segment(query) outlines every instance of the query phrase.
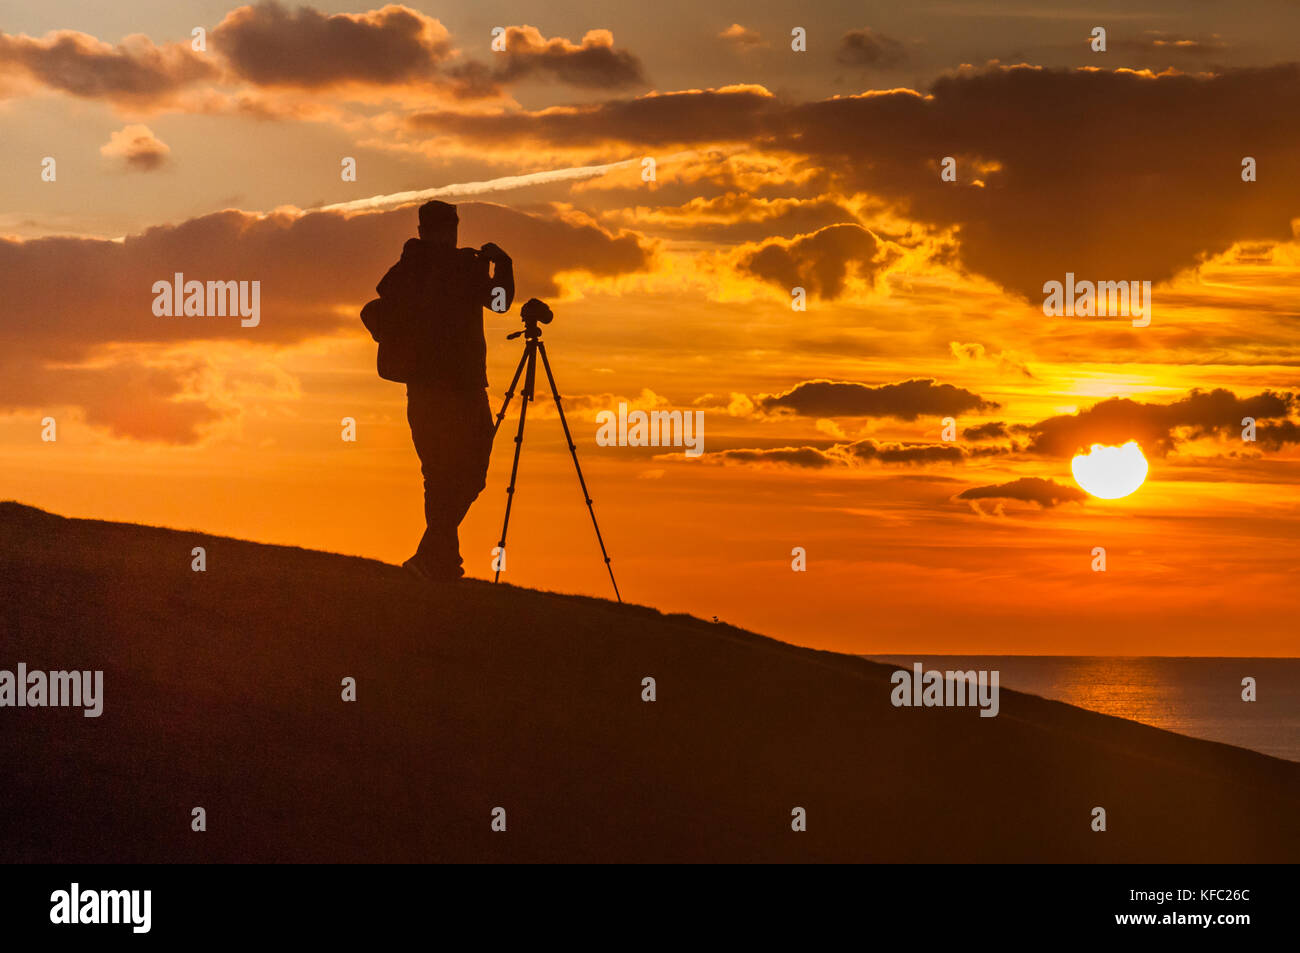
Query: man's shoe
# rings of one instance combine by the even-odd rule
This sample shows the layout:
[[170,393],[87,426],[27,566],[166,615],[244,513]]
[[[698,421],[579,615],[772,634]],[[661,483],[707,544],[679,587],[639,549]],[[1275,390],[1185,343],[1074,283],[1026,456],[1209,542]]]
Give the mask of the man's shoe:
[[462,568],[458,566],[438,571],[433,569],[415,557],[412,557],[402,564],[403,568],[424,582],[452,582],[461,579],[464,574]]

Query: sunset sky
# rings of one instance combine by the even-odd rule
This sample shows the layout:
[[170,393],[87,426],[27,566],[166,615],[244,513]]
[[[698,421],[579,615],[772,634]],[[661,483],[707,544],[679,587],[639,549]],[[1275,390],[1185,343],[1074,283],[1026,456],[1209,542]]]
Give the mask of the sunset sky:
[[[419,472],[404,414],[404,388],[375,376],[375,347],[357,314],[416,227],[416,202],[382,197],[434,188],[460,206],[461,246],[496,241],[514,258],[519,298],[509,315],[485,314],[494,413],[520,353],[518,303],[541,296],[557,314],[545,337],[624,599],[835,651],[1029,654],[1296,655],[1300,552],[1300,232],[1300,4],[817,3],[511,3],[291,6],[198,2],[50,3],[0,6],[0,495],[66,515],[142,522],[402,561],[422,532]],[[504,578],[518,584],[609,597],[609,584],[552,405],[532,406]],[[704,452],[596,445],[596,413],[619,406],[704,411]],[[1152,282],[1151,325],[1135,329],[1127,317],[1045,317],[1043,285],[1070,272],[1080,280]],[[154,316],[152,284],[177,272],[196,279],[261,281],[261,319]],[[1087,496],[1070,475],[1077,450],[1136,440],[1151,466],[1145,485],[1119,501]],[[467,573],[490,578],[512,442],[499,436],[487,485],[460,531]],[[43,417],[57,419],[58,441],[41,441]],[[791,310],[792,287],[807,289],[807,311]],[[792,548],[807,550],[807,572],[791,571]],[[346,416],[357,419],[357,442],[339,439]],[[956,182],[940,180],[943,157],[956,158]],[[1257,182],[1242,181],[1242,158],[1256,159]],[[1107,29],[1106,52],[1090,48],[1095,26]],[[957,419],[958,440],[940,439],[946,416]],[[806,30],[807,52],[791,50],[793,28]],[[356,159],[356,182],[341,179],[343,157]],[[1107,572],[1091,570],[1097,546],[1107,549]],[[506,51],[492,51],[493,27],[505,28]],[[43,158],[56,159],[56,181],[42,181]],[[1257,419],[1257,440],[1241,439],[1246,416]]]

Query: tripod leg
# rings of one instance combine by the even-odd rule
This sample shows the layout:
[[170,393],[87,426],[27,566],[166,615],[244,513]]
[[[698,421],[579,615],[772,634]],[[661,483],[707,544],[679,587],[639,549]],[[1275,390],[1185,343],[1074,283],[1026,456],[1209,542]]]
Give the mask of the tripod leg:
[[509,404],[515,393],[515,389],[528,357],[528,348],[526,347],[517,366],[510,384],[505,394],[504,400],[495,422],[493,432],[494,438],[506,414]]
[[616,594],[616,598],[621,604],[621,597],[612,570],[611,559],[608,554],[595,516],[593,504],[580,467],[576,453],[576,447],[572,439],[562,407],[561,400],[545,348],[544,342],[537,340],[537,347],[541,354],[545,372],[547,376],[566,440],[573,460],[585,501],[588,507],[607,570]]
[[[504,559],[508,526],[515,489],[523,438],[528,403],[533,400],[535,377],[536,358],[535,343],[530,341],[526,346],[524,357],[521,361],[520,367],[527,365],[524,388],[521,397],[521,411],[517,432],[511,473],[507,491],[507,500],[501,537],[498,545],[500,558]],[[497,569],[493,582],[499,581],[500,569]],[[519,375],[516,371],[516,381]]]

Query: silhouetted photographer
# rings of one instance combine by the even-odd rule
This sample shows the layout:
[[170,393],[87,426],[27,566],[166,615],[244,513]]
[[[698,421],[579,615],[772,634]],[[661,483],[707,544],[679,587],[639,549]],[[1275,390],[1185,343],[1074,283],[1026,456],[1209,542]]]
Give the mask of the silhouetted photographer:
[[432,200],[419,208],[419,237],[406,241],[400,259],[376,286],[380,297],[368,303],[361,312],[362,321],[378,343],[378,372],[382,378],[407,384],[407,415],[423,475],[426,528],[415,554],[402,565],[424,578],[449,581],[464,576],[456,529],[485,484],[494,430],[487,394],[486,355],[482,308],[506,312],[514,298],[513,265],[503,250],[490,242],[477,249],[456,247],[458,216],[454,205]]

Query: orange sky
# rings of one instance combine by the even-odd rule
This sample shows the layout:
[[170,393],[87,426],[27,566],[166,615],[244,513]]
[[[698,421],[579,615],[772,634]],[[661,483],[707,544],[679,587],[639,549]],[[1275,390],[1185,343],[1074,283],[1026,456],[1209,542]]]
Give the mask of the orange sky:
[[[723,620],[811,646],[852,652],[1295,655],[1300,410],[1296,397],[1300,130],[1276,119],[1300,108],[1300,69],[1267,32],[1163,4],[1147,20],[1115,11],[1106,54],[1091,51],[1083,8],[1046,20],[1016,6],[997,16],[960,3],[945,21],[896,14],[871,24],[851,10],[808,17],[808,52],[791,51],[786,14],[744,7],[649,26],[626,8],[597,21],[486,9],[456,18],[423,8],[171,6],[127,22],[114,13],[57,3],[0,32],[0,197],[0,495],[66,514],[153,523],[402,561],[421,532],[418,467],[404,418],[403,388],[375,377],[373,344],[356,315],[415,227],[414,203],[370,198],[441,187],[461,208],[461,244],[499,243],[514,257],[520,298],[545,297],[558,315],[545,336],[625,600]],[[552,407],[532,408],[505,577],[517,584],[607,596],[608,582]],[[619,406],[704,410],[704,452],[596,445],[596,414]],[[154,315],[152,285],[179,270],[191,278],[261,281],[261,321]],[[1044,316],[1042,284],[1065,277],[1152,282],[1153,320]],[[1151,474],[1134,496],[1108,502],[1083,495],[1069,472],[1075,449],[1131,439],[1143,446]],[[488,578],[513,444],[499,438],[487,487],[461,529],[467,572]],[[517,310],[486,316],[493,409],[519,356]],[[489,48],[493,23],[510,26],[506,52]],[[341,418],[357,419],[358,441],[340,440]],[[1241,417],[1257,418],[1258,440],[1241,440]],[[357,159],[357,182],[340,179],[342,157]],[[58,420],[58,441],[40,441],[45,416]],[[1242,182],[1242,157],[1256,158],[1258,181]],[[956,182],[940,180],[942,157],[956,158]],[[792,548],[807,550],[807,572],[791,571]],[[791,310],[793,286],[807,289],[807,311]],[[1091,571],[1095,546],[1107,549],[1107,572]],[[191,28],[205,25],[207,49],[191,49]],[[941,440],[943,417],[956,418],[958,440]],[[57,159],[56,181],[41,181],[43,157]]]

